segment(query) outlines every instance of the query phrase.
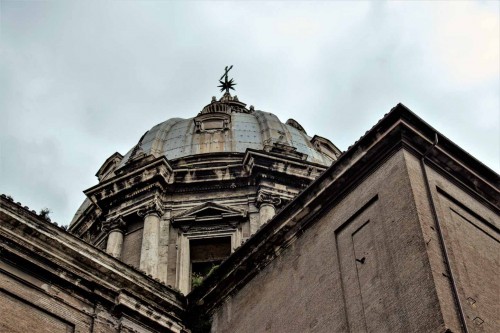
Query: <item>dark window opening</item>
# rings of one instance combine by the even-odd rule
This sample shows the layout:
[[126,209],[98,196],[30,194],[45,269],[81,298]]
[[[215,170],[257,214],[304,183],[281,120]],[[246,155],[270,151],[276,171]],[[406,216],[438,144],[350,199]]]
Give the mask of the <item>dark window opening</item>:
[[190,240],[191,277],[191,288],[197,287],[205,277],[209,275],[213,270],[217,268],[220,263],[231,254],[231,237],[217,237],[215,238],[207,238]]

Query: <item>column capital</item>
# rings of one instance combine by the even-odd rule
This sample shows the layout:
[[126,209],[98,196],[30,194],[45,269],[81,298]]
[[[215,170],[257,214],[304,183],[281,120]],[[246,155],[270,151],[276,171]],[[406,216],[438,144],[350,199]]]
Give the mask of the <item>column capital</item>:
[[262,205],[268,204],[266,205],[272,205],[273,207],[277,207],[282,204],[282,200],[279,195],[274,194],[268,191],[263,190],[259,190],[257,196],[256,201],[256,205],[259,209]]
[[103,221],[103,227],[102,227],[105,232],[110,232],[115,231],[124,232],[126,225],[126,223],[121,216],[116,217],[111,219],[107,219],[104,223]]
[[140,217],[145,217],[151,215],[155,215],[159,217],[161,217],[164,213],[165,212],[158,200],[159,199],[155,198],[152,201],[147,204],[141,209],[137,212]]

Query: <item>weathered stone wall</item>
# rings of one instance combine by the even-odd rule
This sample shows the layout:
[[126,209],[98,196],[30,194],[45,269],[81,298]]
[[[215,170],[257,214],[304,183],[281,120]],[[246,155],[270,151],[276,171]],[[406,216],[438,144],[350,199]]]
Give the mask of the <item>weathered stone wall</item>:
[[125,316],[114,316],[109,308],[105,308],[98,303],[91,299],[86,299],[57,285],[21,271],[2,262],[0,276],[0,333],[25,333],[29,332],[52,333],[71,333],[75,332],[104,333],[126,333],[130,332],[141,333],[151,333],[158,331],[147,328],[144,324],[130,319]]
[[426,245],[422,234],[403,151],[399,151],[360,184],[353,191],[309,229],[238,292],[224,303],[213,316],[212,332],[385,332],[389,331],[408,332],[439,332],[445,329],[427,255]]

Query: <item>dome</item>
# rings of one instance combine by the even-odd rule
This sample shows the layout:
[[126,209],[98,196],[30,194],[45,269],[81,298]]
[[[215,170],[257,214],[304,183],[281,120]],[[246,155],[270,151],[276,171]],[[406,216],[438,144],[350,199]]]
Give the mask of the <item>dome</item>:
[[[259,154],[263,152],[270,158],[266,163],[275,163],[264,167],[270,170],[280,169],[294,185],[301,184],[305,186],[335,161],[341,153],[335,145],[328,140],[317,135],[309,136],[300,124],[291,118],[283,124],[273,113],[256,110],[251,105],[248,109],[245,103],[240,102],[236,96],[226,93],[218,100],[213,97],[211,103],[205,106],[195,117],[186,119],[172,118],[154,126],[142,136],[137,144],[124,156],[115,152],[105,161],[96,174],[99,184],[86,191],[87,196],[96,189],[113,182],[135,169],[123,172],[127,163],[151,156],[155,158],[165,156],[174,168],[172,181],[179,185],[192,181],[193,174],[186,174],[184,158],[195,157],[196,163],[190,164],[195,170],[200,164],[200,160],[206,160],[214,170],[221,167],[221,164],[243,157],[248,150],[255,151]],[[86,216],[96,209],[96,198],[87,197],[73,218],[71,225],[75,225],[77,221],[88,218]],[[279,166],[280,162],[286,164],[294,160],[295,171],[287,170],[287,165]],[[136,184],[138,177],[130,183],[120,184],[117,188],[122,188]],[[287,200],[299,192],[294,192],[286,196]],[[242,167],[243,165],[233,163],[233,167]],[[203,178],[203,170],[197,175]],[[218,155],[216,159],[209,158],[214,155]],[[232,171],[225,173],[228,177]],[[300,180],[291,179],[298,176]],[[293,186],[287,185],[290,191]]]
[[214,98],[196,117],[187,119],[173,118],[158,124],[145,133],[136,146],[125,155],[120,165],[123,165],[136,154],[140,152],[153,155],[157,157],[163,155],[169,160],[173,160],[193,155],[212,153],[244,153],[248,148],[258,150],[272,151],[274,147],[280,147],[295,154],[306,161],[323,165],[330,165],[340,151],[329,141],[318,136],[310,137],[298,122],[292,119],[283,124],[273,113],[255,110],[252,106],[246,109],[246,104],[239,101],[237,97],[227,93],[218,101]]

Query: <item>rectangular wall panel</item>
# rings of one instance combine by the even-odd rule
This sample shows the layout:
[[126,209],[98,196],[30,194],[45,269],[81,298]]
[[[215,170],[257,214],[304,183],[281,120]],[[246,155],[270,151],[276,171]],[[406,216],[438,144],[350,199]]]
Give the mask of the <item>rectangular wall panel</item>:
[[396,291],[398,282],[394,272],[389,245],[387,238],[391,236],[392,230],[388,235],[384,225],[388,222],[381,219],[378,197],[375,197],[346,222],[342,226],[336,233],[336,238],[341,281],[343,290],[347,321],[351,332],[382,332],[400,329],[408,328],[407,318],[405,316],[404,310],[397,306],[399,299]]
[[453,273],[456,281],[460,299],[467,323],[472,331],[491,332],[500,332],[500,322],[498,318],[500,311],[500,245],[498,227],[499,219],[490,221],[476,213],[473,209],[476,203],[471,200],[467,205],[458,200],[450,194],[442,190],[438,190],[439,200],[443,213],[443,231]]

